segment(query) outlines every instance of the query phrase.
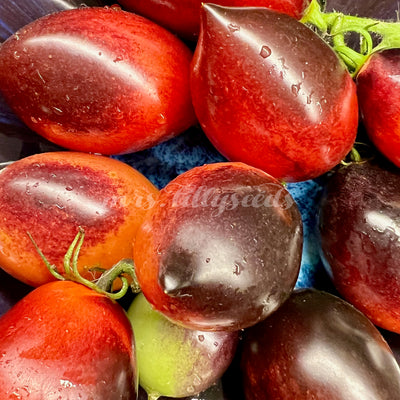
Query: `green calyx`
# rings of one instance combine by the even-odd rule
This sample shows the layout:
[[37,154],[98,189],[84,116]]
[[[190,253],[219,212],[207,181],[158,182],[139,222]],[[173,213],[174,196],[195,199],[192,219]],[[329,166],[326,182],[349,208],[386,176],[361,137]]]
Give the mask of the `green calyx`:
[[[102,274],[98,279],[91,281],[81,276],[78,270],[78,261],[79,253],[84,241],[85,232],[80,226],[78,232],[68,249],[64,257],[63,263],[64,269],[64,274],[60,274],[57,270],[57,266],[50,264],[49,262],[38,246],[29,232],[27,233],[34,246],[47,268],[54,277],[59,280],[67,280],[76,282],[107,296],[111,299],[116,300],[121,299],[127,292],[130,287],[135,294],[141,291],[137,281],[133,261],[129,259],[124,259],[120,261],[108,270],[102,270]],[[117,292],[112,291],[113,284],[118,278],[121,282],[121,287]]]
[[[317,28],[322,38],[328,39],[333,48],[338,55],[344,62],[352,76],[356,76],[361,67],[373,53],[387,49],[400,48],[400,23],[348,15],[338,12],[325,13],[321,10],[321,6],[317,0],[312,0],[305,12],[301,22],[309,26]],[[358,51],[348,46],[347,42],[349,33],[355,33],[359,35],[360,39],[360,47]],[[378,38],[378,43],[374,45],[374,39]]]

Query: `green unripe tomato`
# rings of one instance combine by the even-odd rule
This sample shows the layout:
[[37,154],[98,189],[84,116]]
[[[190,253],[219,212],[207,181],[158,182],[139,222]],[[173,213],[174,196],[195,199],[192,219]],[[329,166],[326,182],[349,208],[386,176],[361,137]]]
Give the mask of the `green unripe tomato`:
[[220,378],[233,360],[238,340],[238,332],[206,332],[184,328],[171,322],[158,312],[154,310],[142,294],[138,294],[135,298],[128,310],[128,316],[132,324],[135,336],[137,363],[139,374],[139,383],[146,391],[150,399],[156,399],[161,396],[176,397],[184,397],[193,395],[205,390]]

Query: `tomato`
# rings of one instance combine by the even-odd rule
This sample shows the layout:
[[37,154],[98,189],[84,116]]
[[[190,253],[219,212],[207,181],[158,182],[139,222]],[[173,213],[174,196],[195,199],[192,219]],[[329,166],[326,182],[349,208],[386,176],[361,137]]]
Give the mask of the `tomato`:
[[376,158],[375,161],[352,164],[338,170],[327,183],[321,202],[319,227],[324,264],[338,292],[348,301],[364,313],[375,324],[383,328],[400,334],[400,270],[398,264],[400,256],[400,170],[389,163]]
[[96,267],[107,269],[122,259],[131,257],[133,240],[147,210],[157,196],[158,191],[144,176],[123,162],[102,156],[73,152],[53,152],[34,155],[15,162],[0,171],[0,266],[11,275],[32,286],[37,286],[53,279],[27,235],[28,231],[51,264],[55,264],[62,273],[64,255],[77,233],[79,226],[87,233],[80,253],[78,265],[81,274],[87,277],[93,276],[89,268]]
[[[200,29],[200,10],[203,2],[199,0],[119,0],[119,3],[129,10],[131,10],[147,17],[184,38],[194,40],[197,36]],[[217,0],[212,3],[229,6],[244,7],[244,6],[251,7],[265,7],[282,12],[298,19],[300,18],[307,5],[309,4],[309,0]]]
[[128,153],[144,149],[177,135],[191,126],[196,121],[191,102],[189,86],[189,65],[193,54],[180,40],[163,28],[137,15],[123,11],[119,8],[105,8],[87,7],[63,11],[40,18],[17,32],[1,45],[0,52],[0,89],[6,101],[27,126],[47,139],[63,147],[74,150],[106,154]]
[[232,8],[206,4],[203,8],[203,18],[202,29],[193,60],[191,82],[193,102],[198,119],[204,131],[216,148],[231,161],[240,161],[261,169],[279,179],[289,181],[300,181],[314,178],[328,171],[341,161],[352,148],[358,128],[358,105],[355,85],[350,75],[331,48],[311,30],[295,19],[264,8]]
[[273,312],[287,299],[297,280],[301,261],[303,237],[301,216],[297,206],[290,194],[277,180],[260,170],[241,163],[216,163],[194,168],[180,175],[163,188],[153,207],[147,214],[137,233],[134,249],[134,259],[138,281],[144,294],[153,307],[175,322],[192,329],[212,331],[219,330],[239,330],[255,324]]
[[346,302],[330,294],[312,289],[296,290],[278,311],[263,322],[244,332],[241,362],[246,400],[310,400],[318,399],[341,400],[359,400],[363,399],[386,400],[398,398],[400,388],[400,370],[393,355],[381,334],[366,316]]
[[136,400],[136,361],[134,353],[134,339],[132,329],[124,311],[119,305],[103,295],[78,283],[66,281],[59,281],[46,284],[32,291],[0,318],[0,398],[5,399],[35,400],[78,399],[115,400],[119,399]]
[[357,75],[357,88],[362,119],[369,137],[376,147],[390,160],[398,166],[400,166],[400,49],[392,49],[373,54]]

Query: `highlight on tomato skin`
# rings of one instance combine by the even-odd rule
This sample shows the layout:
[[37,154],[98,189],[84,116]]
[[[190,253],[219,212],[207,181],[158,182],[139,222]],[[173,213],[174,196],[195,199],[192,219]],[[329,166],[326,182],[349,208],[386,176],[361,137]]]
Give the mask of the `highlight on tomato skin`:
[[58,281],[45,284],[33,290],[0,318],[0,399],[17,398],[23,400],[60,399],[133,400],[137,398],[136,390],[138,381],[133,330],[125,312],[120,305],[101,294],[78,283],[67,281]]
[[78,260],[78,269],[85,278],[93,278],[97,275],[90,268],[108,269],[122,259],[132,257],[132,246],[137,230],[145,215],[158,195],[158,191],[150,181],[137,171],[123,162],[102,156],[73,152],[53,152],[33,155],[13,163],[0,171],[0,267],[16,278],[32,286],[38,286],[53,279],[26,233],[29,232],[39,248],[51,264],[55,265],[61,274],[63,270],[63,257],[81,227],[85,232],[85,238]]
[[320,249],[323,263],[331,278],[334,285],[341,296],[360,310],[377,326],[400,334],[400,273],[398,261],[400,257],[400,233],[398,226],[400,215],[400,170],[382,156],[360,163],[353,163],[336,171],[327,182],[320,204],[319,217]]
[[[148,18],[176,33],[182,38],[190,40],[196,40],[200,30],[200,12],[203,2],[200,0],[121,0],[117,1],[127,10],[135,12]],[[297,19],[301,18],[303,12],[309,4],[310,0],[216,0],[211,3],[227,6],[240,7],[266,7],[291,16]]]
[[189,328],[201,330],[239,330],[257,323],[278,308],[290,294],[297,280],[301,261],[303,237],[301,216],[297,206],[290,194],[279,181],[262,171],[244,164],[227,162],[206,165],[194,168],[180,175],[161,190],[156,202],[145,218],[137,233],[133,255],[139,284],[148,301],[169,319]]
[[122,10],[118,7],[85,7],[57,12],[38,19],[22,28],[3,43],[0,49],[0,89],[7,103],[21,120],[32,130],[62,147],[77,151],[106,154],[120,154],[134,152],[145,149],[178,135],[197,122],[191,103],[189,77],[192,52],[183,42],[165,29],[142,17]]
[[312,399],[347,400],[376,399],[383,400],[397,399],[400,392],[400,369],[388,345],[379,331],[365,315],[345,301],[329,293],[312,289],[303,289],[294,291],[287,301],[275,313],[259,324],[245,331],[241,356],[241,366],[246,400],[308,400]]
[[302,181],[318,177],[336,166],[350,151],[355,141],[358,125],[358,104],[355,83],[347,70],[334,51],[317,35],[302,23],[288,16],[263,8],[236,8],[205,4],[202,9],[202,28],[192,63],[191,80],[191,90],[193,103],[200,125],[214,146],[230,161],[240,161],[261,169],[278,179],[290,182]]

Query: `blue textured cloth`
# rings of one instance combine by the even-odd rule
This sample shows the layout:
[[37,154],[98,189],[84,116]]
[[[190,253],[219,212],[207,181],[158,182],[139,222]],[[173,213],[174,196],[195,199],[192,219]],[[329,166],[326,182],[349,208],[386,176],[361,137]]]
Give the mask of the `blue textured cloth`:
[[[194,167],[216,162],[226,161],[211,144],[200,129],[194,128],[177,137],[145,151],[114,157],[127,163],[141,172],[159,188],[162,188],[178,175]],[[319,197],[324,186],[317,179],[304,182],[287,184],[287,188],[295,200],[302,215],[304,230],[304,239],[302,263],[296,287],[312,287],[323,289],[330,284],[322,265],[319,253],[318,235],[316,227]]]

